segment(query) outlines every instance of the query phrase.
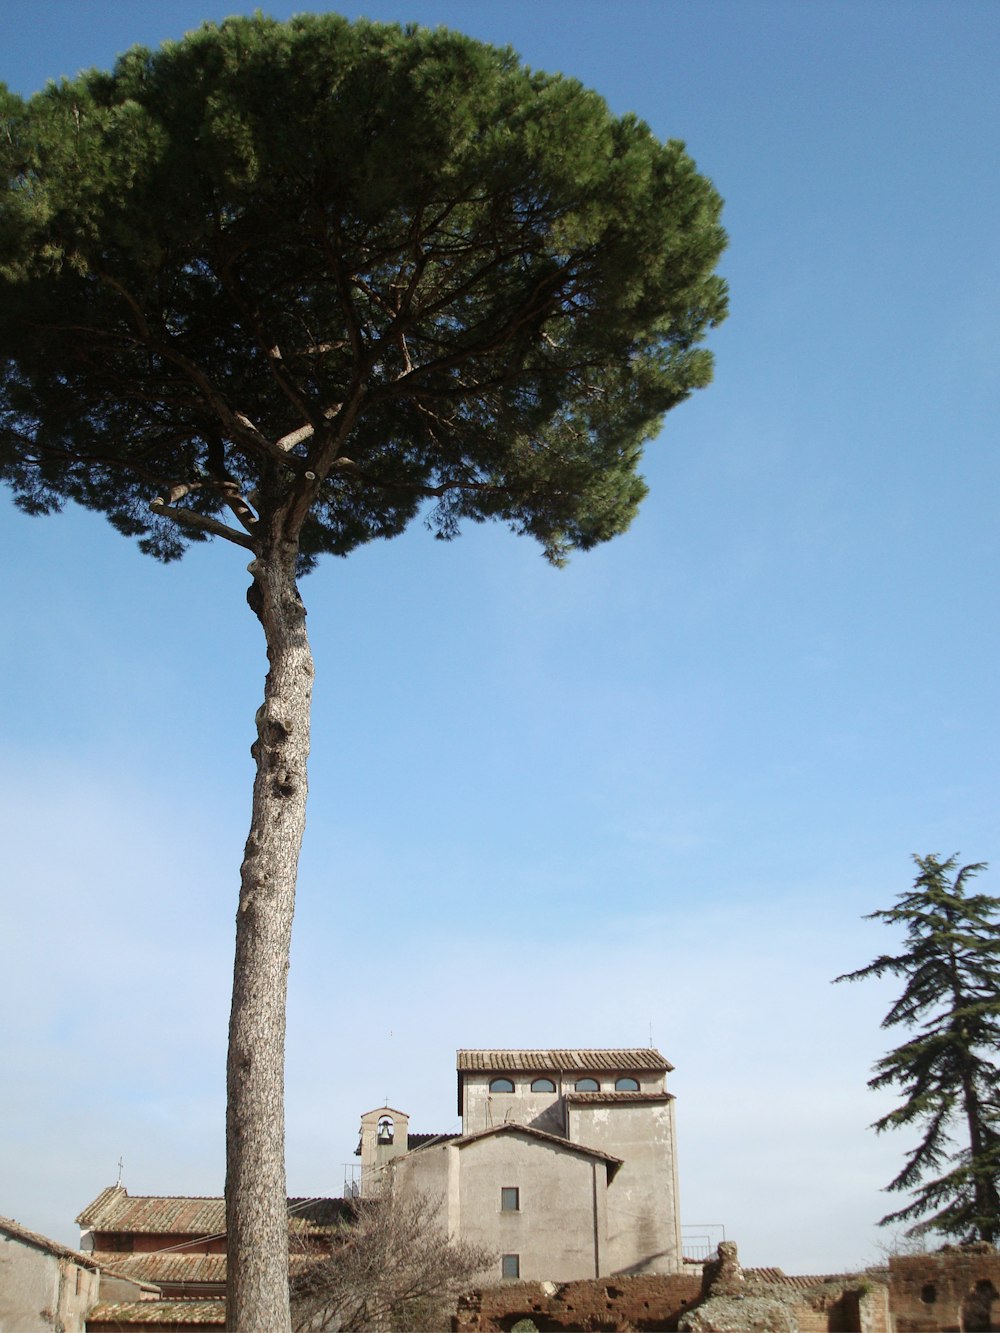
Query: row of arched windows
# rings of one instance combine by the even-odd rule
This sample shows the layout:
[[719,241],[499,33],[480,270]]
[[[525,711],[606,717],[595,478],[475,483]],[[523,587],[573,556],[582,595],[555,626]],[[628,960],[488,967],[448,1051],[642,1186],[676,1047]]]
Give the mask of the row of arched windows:
[[[510,1078],[499,1076],[490,1080],[489,1089],[490,1093],[513,1093],[515,1089],[513,1082]],[[557,1091],[553,1079],[540,1077],[533,1080],[530,1085],[530,1091],[540,1093],[551,1093]],[[576,1080],[573,1086],[575,1091],[584,1092],[600,1091],[600,1083],[592,1077],[587,1076]],[[615,1091],[640,1091],[639,1084],[635,1078],[624,1076],[616,1080],[614,1086]]]

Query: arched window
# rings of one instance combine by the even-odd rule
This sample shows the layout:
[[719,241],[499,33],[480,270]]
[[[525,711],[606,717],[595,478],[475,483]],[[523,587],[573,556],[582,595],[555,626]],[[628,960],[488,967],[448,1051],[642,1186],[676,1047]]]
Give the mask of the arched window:
[[384,1116],[379,1119],[377,1127],[377,1142],[381,1144],[392,1144],[394,1135],[394,1123],[391,1117]]
[[988,1330],[994,1327],[992,1319],[992,1307],[998,1296],[998,1292],[990,1280],[984,1279],[977,1281],[975,1288],[967,1294],[962,1305],[960,1326],[968,1331]]
[[548,1078],[543,1077],[535,1079],[531,1084],[529,1089],[533,1092],[555,1092],[555,1086],[554,1081]]
[[599,1084],[593,1077],[585,1077],[576,1081],[574,1090],[582,1092],[599,1091]]
[[624,1076],[616,1079],[615,1088],[616,1091],[639,1091],[639,1085],[636,1079],[628,1076]]
[[489,1091],[492,1093],[514,1093],[514,1084],[509,1078],[503,1077],[494,1077],[489,1084]]

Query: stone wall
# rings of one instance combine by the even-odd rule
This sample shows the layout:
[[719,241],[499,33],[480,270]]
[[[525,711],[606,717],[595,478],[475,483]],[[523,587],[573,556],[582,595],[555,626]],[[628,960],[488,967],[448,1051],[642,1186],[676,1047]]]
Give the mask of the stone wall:
[[87,1257],[26,1229],[9,1219],[4,1219],[0,1232],[0,1329],[26,1333],[52,1333],[53,1328],[68,1333],[82,1333],[86,1312],[98,1298],[100,1275],[98,1269]]
[[887,1286],[870,1278],[848,1275],[832,1278],[792,1278],[775,1269],[744,1272],[739,1260],[736,1245],[726,1240],[719,1245],[716,1259],[704,1264],[705,1300],[680,1318],[679,1333],[891,1333]]

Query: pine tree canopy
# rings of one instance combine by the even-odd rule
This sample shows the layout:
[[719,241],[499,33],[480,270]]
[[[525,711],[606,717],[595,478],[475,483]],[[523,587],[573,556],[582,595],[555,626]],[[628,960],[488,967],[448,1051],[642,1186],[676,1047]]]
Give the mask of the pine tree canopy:
[[882,1218],[881,1224],[920,1219],[910,1230],[995,1242],[1000,1232],[1000,898],[968,891],[969,881],[987,867],[982,862],[958,868],[957,856],[944,861],[932,855],[914,858],[919,871],[911,890],[900,895],[897,905],[869,916],[906,931],[902,952],[882,955],[865,967],[835,979],[851,981],[888,974],[905,979],[903,991],[884,1018],[882,1027],[912,1030],[912,1036],[877,1062],[869,1086],[874,1089],[897,1088],[904,1100],[873,1124],[877,1131],[913,1127],[922,1131],[923,1136],[887,1189],[915,1192],[909,1205]]
[[245,1333],[289,1330],[283,1087],[286,985],[298,858],[305,820],[313,662],[295,577],[325,553],[344,555],[371,539],[396,535],[422,510],[438,537],[453,537],[464,520],[498,519],[537,540],[553,563],[623,532],[646,491],[637,465],[666,412],[711,378],[711,356],[699,343],[726,312],[725,286],[713,271],[725,244],[718,195],[677,142],[662,143],[634,116],[614,117],[601,98],[571,79],[530,72],[512,54],[448,32],[350,22],[329,13],[279,23],[258,15],[207,26],[156,53],[134,48],[109,73],[91,72],[23,100],[0,87],[0,475],[27,513],[48,513],[70,499],[101,513],[150,554],[169,561],[190,542],[219,536],[252,553],[248,599],[265,632],[269,667],[257,723],[253,808],[241,875],[227,1075],[227,1320]]
[[513,54],[452,33],[304,15],[282,24],[258,15],[206,26],[160,51],[129,50],[110,73],[90,72],[24,100],[0,88],[0,471],[27,512],[51,512],[69,498],[100,512],[160,559],[178,557],[187,541],[220,535],[258,553],[273,539],[294,542],[304,569],[322,552],[342,555],[370,539],[395,535],[432,499],[428,521],[439,537],[453,536],[461,520],[497,518],[538,539],[552,561],[623,531],[645,492],[636,464],[666,411],[711,379],[711,356],[698,342],[725,315],[725,286],[713,271],[724,245],[719,197],[677,142],[662,143],[635,117],[613,117],[602,99],[571,79],[528,71]]

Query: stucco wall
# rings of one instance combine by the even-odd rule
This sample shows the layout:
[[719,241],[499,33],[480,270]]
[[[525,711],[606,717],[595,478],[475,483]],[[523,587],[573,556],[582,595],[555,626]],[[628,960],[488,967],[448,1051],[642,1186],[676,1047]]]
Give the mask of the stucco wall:
[[[509,1133],[476,1141],[458,1150],[461,1169],[462,1236],[499,1254],[520,1254],[520,1279],[564,1281],[598,1275],[598,1262],[607,1237],[604,1204],[606,1192],[606,1168],[603,1163],[557,1146]],[[501,1211],[501,1186],[519,1189],[519,1211]]]
[[417,1150],[397,1159],[393,1164],[393,1175],[394,1187],[403,1196],[413,1192],[421,1194],[439,1205],[437,1220],[442,1230],[454,1237],[458,1237],[458,1218],[450,1215],[448,1202],[449,1186],[449,1169],[448,1146],[435,1144]]
[[[608,1241],[605,1206],[607,1170],[605,1163],[574,1150],[507,1132],[463,1144],[421,1149],[396,1162],[395,1170],[400,1189],[414,1189],[443,1202],[442,1219],[449,1232],[466,1242],[486,1248],[497,1257],[490,1279],[500,1280],[502,1254],[520,1255],[520,1279],[564,1281],[596,1275]],[[501,1188],[518,1188],[520,1206],[516,1212],[501,1209]]]
[[[496,1073],[464,1072],[462,1101],[463,1131],[467,1135],[508,1122],[526,1124],[549,1133],[562,1134],[566,1132],[562,1094],[573,1091],[576,1080],[582,1076],[594,1077],[603,1093],[613,1091],[617,1079],[624,1074],[638,1081],[640,1091],[656,1093],[664,1090],[664,1073],[656,1071],[582,1071],[575,1072],[543,1071],[539,1073],[502,1071],[500,1076],[508,1078],[514,1083],[514,1093],[489,1092],[489,1084]],[[530,1084],[539,1077],[550,1078],[555,1084],[555,1093],[531,1092]]]
[[60,1326],[65,1333],[83,1333],[86,1312],[98,1299],[98,1275],[95,1271],[0,1233],[0,1333],[51,1333]]
[[[494,1074],[465,1073],[463,1077],[463,1133],[472,1134],[508,1122],[530,1125],[546,1132],[560,1134],[564,1132],[562,1107],[560,1101],[560,1075],[548,1073],[543,1075],[512,1073],[504,1073],[515,1085],[514,1093],[489,1092],[489,1085]],[[552,1078],[556,1086],[556,1092],[530,1092],[530,1084],[538,1077]]]
[[569,1105],[569,1138],[623,1159],[608,1189],[608,1251],[603,1273],[630,1272],[672,1273],[683,1271],[681,1248],[674,1145],[673,1102]]

